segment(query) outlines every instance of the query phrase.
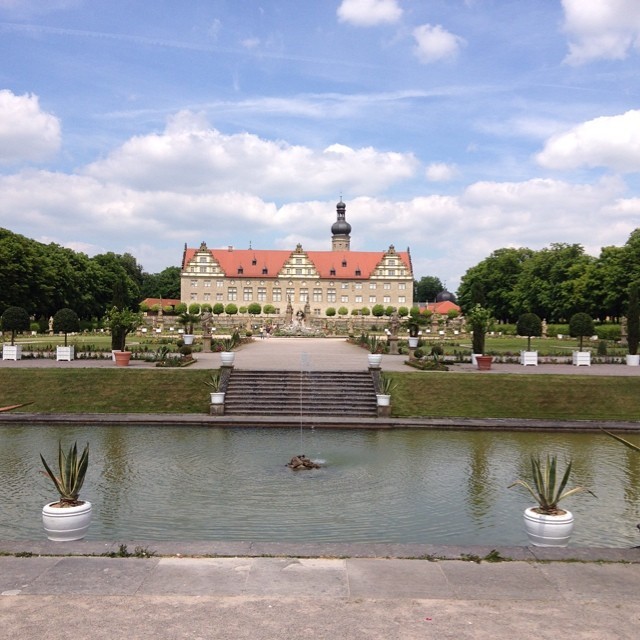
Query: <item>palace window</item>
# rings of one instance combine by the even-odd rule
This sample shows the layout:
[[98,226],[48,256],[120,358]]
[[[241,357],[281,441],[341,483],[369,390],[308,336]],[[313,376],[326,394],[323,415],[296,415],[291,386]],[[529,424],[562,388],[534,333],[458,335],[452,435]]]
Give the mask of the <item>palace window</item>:
[[334,289],[328,289],[327,292],[327,302],[336,302],[336,290]]
[[192,288],[196,288],[198,285],[198,281],[194,279],[193,278],[190,282],[190,285]]
[[216,287],[219,288],[223,288],[224,286],[224,281],[222,280],[216,280]]
[[322,289],[320,288],[314,288],[313,293],[313,301],[316,302],[322,302]]
[[216,293],[216,301],[223,301],[224,298],[222,293]]
[[263,302],[266,301],[267,294],[267,290],[266,287],[259,287],[258,289],[257,298],[259,302]]
[[357,282],[354,284],[354,288],[357,289],[361,290],[362,288],[362,282]]
[[370,282],[369,284],[369,288],[373,290],[374,289],[376,289],[377,285],[375,282]]
[[398,283],[398,289],[401,290],[406,290],[406,283]]
[[344,289],[348,289],[350,285],[350,283],[346,282],[342,282],[341,284],[341,288]]
[[370,295],[369,298],[369,303],[376,303],[377,300],[375,295]]
[[190,296],[190,300],[195,301],[197,300],[197,294],[195,293],[191,293]]
[[211,297],[211,294],[209,293],[204,293],[203,299],[205,300],[203,301],[210,301]]
[[229,287],[228,291],[227,296],[228,301],[232,302],[237,300],[237,288],[235,287]]
[[287,301],[294,301],[295,297],[295,289],[293,288],[288,288],[286,289]]
[[279,288],[274,288],[272,292],[272,298],[273,302],[281,302],[282,298],[282,290]]
[[204,280],[203,282],[203,286],[206,288],[210,288],[211,286],[211,280]]
[[389,304],[391,301],[391,297],[387,295],[386,294],[383,298],[383,303]]
[[406,297],[404,296],[399,296],[398,298],[398,302],[399,304],[403,304],[406,303]]
[[342,295],[341,298],[341,302],[344,303],[348,303],[349,301],[349,296],[347,295]]
[[390,290],[391,288],[391,283],[387,282],[385,282],[383,286],[384,289],[386,290]]
[[251,302],[253,299],[253,291],[252,287],[245,287],[243,290],[243,300],[246,301]]
[[355,303],[362,303],[363,301],[363,296],[361,295],[356,295],[355,298]]
[[300,302],[304,302],[305,303],[309,301],[309,296],[308,289],[301,289],[300,292],[300,299],[299,297]]

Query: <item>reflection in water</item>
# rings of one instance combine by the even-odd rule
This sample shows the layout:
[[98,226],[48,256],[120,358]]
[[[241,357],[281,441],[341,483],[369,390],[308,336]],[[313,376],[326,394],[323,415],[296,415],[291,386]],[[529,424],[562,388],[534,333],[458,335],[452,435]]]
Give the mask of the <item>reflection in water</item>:
[[[138,427],[0,427],[0,482],[4,495],[0,521],[0,539],[42,539],[40,511],[43,504],[55,498],[47,481],[39,475],[39,453],[57,452],[58,441],[90,442],[91,458],[83,495],[94,504],[94,518],[89,537],[93,539],[420,542],[438,544],[526,545],[521,512],[531,501],[523,491],[506,489],[516,478],[529,476],[529,455],[553,453],[575,461],[575,484],[586,484],[599,498],[579,494],[565,502],[575,515],[577,524],[572,545],[627,547],[639,544],[637,528],[640,458],[605,435],[398,430],[394,431],[275,430]],[[295,474],[285,466],[291,455],[300,453],[325,462],[323,468]]]

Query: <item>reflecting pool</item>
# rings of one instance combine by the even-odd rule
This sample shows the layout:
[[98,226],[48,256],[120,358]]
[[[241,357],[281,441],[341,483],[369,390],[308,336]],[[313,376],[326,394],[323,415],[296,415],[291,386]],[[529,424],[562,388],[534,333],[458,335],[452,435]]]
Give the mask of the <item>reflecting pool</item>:
[[[114,540],[324,541],[505,545],[523,545],[528,542],[522,528],[522,510],[532,502],[523,489],[507,489],[514,479],[528,476],[530,454],[558,453],[560,461],[574,458],[573,484],[588,486],[598,497],[580,494],[561,503],[575,513],[576,527],[571,546],[629,547],[640,544],[640,456],[602,434],[559,434],[407,430],[387,431],[367,430],[225,429],[154,427],[0,426],[0,485],[3,495],[0,517],[0,540],[44,539],[40,517],[41,505],[57,498],[50,483],[40,472],[39,452],[50,462],[56,462],[58,439],[66,446],[77,439],[79,447],[90,442],[90,466],[82,497],[93,502],[94,517],[88,538]],[[293,455],[303,453],[324,465],[320,470],[293,472],[285,466]],[[640,444],[638,435],[629,438]]]

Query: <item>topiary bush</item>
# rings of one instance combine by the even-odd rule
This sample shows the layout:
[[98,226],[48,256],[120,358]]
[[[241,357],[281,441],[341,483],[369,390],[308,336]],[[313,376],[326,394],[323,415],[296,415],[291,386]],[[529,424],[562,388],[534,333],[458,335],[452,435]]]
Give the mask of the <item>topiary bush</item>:
[[1,327],[3,331],[11,331],[11,345],[14,346],[15,334],[18,331],[27,331],[30,327],[30,319],[28,313],[24,308],[16,306],[10,306],[5,310],[0,318]]

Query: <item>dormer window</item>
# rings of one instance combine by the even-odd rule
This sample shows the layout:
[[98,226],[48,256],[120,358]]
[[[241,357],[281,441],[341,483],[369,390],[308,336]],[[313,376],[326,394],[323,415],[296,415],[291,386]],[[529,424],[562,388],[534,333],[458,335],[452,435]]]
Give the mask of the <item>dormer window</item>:
[[242,266],[239,266],[237,270],[238,275],[242,275],[244,271]]
[[342,262],[342,267],[345,268],[347,267],[347,263],[346,259],[343,259]]
[[362,276],[361,275],[361,271],[360,269],[356,269],[355,274],[358,277]]
[[268,274],[268,269],[267,267],[263,267],[262,272],[263,276],[264,275]]
[[331,268],[330,273],[331,276],[335,276],[336,274],[336,270],[335,268]]
[[257,261],[255,257],[252,260],[252,266],[256,266],[257,265]]

